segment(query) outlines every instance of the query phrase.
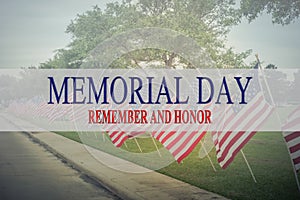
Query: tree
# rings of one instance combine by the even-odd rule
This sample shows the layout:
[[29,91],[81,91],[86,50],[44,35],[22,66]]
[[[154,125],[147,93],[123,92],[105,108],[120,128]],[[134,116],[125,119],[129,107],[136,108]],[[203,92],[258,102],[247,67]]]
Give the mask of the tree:
[[277,67],[273,64],[268,64],[266,67],[266,69],[277,69]]
[[[239,9],[235,7],[235,0],[140,0],[136,1],[128,0],[124,0],[121,2],[109,3],[103,11],[97,5],[91,10],[77,16],[67,28],[66,32],[72,35],[72,41],[67,48],[59,50],[56,54],[54,58],[42,64],[41,68],[75,68],[79,67],[86,57],[89,51],[93,49],[96,45],[113,36],[132,29],[147,27],[156,27],[172,29],[192,38],[196,41],[199,46],[203,47],[210,56],[215,62],[218,67],[239,67],[244,66],[243,61],[250,53],[250,51],[243,52],[238,54],[234,52],[231,48],[227,49],[225,46],[226,36],[232,26],[238,24],[240,21]],[[141,61],[147,61],[156,60],[160,61],[170,68],[175,67],[175,61],[180,60],[187,67],[196,67],[190,65],[187,61],[172,52],[161,49],[143,49],[125,54],[113,63],[111,67],[123,68],[129,66],[139,67]]]
[[[272,64],[268,64],[264,71],[264,75],[266,79],[269,86],[269,90],[272,93],[269,95],[272,95],[273,99],[277,105],[284,105],[288,100],[288,91],[290,91],[286,89],[290,87],[290,82],[287,78],[287,75],[281,71],[277,69],[278,68],[274,65]],[[269,91],[265,87],[264,91]]]
[[249,21],[250,22],[257,18],[259,14],[261,14],[265,11],[269,14],[273,15],[272,16],[272,22],[275,23],[285,25],[289,24],[299,18],[300,12],[300,0],[259,0],[261,1],[253,0],[241,0],[241,1],[240,5],[242,14],[246,17]]

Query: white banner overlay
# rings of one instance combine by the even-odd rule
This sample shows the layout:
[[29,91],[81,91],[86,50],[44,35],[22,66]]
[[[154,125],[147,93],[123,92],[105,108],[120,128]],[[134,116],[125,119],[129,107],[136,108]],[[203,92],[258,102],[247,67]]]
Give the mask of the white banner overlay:
[[[300,127],[296,115],[291,115],[297,111],[300,102],[298,70],[265,70],[251,69],[247,70],[225,69],[198,69],[183,70],[157,69],[94,69],[53,70],[0,70],[1,79],[0,92],[0,115],[8,120],[0,121],[3,131],[39,131],[43,130],[54,131],[108,131],[121,130],[129,132],[144,131],[152,132],[166,129],[179,130],[236,131],[297,131]],[[12,121],[16,126],[9,125]]]

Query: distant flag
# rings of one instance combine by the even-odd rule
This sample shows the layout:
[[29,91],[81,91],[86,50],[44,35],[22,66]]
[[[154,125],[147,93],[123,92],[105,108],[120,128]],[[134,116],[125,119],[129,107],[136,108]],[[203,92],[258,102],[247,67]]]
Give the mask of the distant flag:
[[[112,143],[117,147],[121,147],[126,141],[128,139],[134,138],[146,133],[147,127],[148,125],[146,124],[142,126],[142,130],[143,129],[141,132],[141,126],[139,125],[135,125],[130,128],[132,130],[126,130],[126,128],[121,124],[116,125],[114,126],[106,124],[103,124],[102,129],[108,134],[111,139]],[[116,109],[121,111],[121,112],[130,108],[125,106],[127,105],[125,104],[121,104],[123,105],[119,105],[119,107],[113,109]],[[108,110],[112,109],[112,106],[111,105],[107,105],[104,110]],[[146,108],[144,107],[149,105],[144,105],[140,108],[137,109],[141,110],[145,109]],[[134,108],[131,110],[135,110]]]
[[[181,127],[174,128],[170,127],[173,125],[165,126],[163,131],[156,131],[152,132],[152,136],[162,144],[172,155],[178,163],[179,163],[190,154],[197,145],[205,135],[206,134],[209,127],[207,126],[199,126],[199,128],[195,130],[177,130]],[[211,104],[207,105],[202,109],[213,109],[214,106]]]
[[[222,128],[218,131],[212,132],[213,136],[214,143],[216,147],[217,159],[221,167],[224,169],[233,161],[235,157],[238,153],[247,143],[255,134],[257,130],[269,116],[273,112],[273,107],[269,103],[265,101],[261,87],[258,80],[258,74],[257,70],[258,66],[258,62],[254,68],[252,72],[252,76],[255,77],[246,93],[247,106],[236,103],[226,108],[224,114],[219,118],[224,120],[222,124]],[[232,131],[234,130],[241,130],[239,131]]]
[[[283,132],[283,136],[286,142],[291,159],[295,169],[298,172],[300,169],[300,106],[299,106],[289,115],[287,121],[282,127]],[[299,130],[297,131],[283,131],[288,129],[293,130]]]
[[[121,147],[126,141],[128,139],[134,139],[138,146],[141,151],[140,146],[135,138],[146,133],[148,128],[152,124],[135,124],[129,128],[131,129],[129,130],[127,129],[125,125],[122,125],[121,123],[115,126],[110,126],[104,123],[102,129],[104,129],[111,139],[112,143],[117,147]],[[105,110],[115,109],[116,110],[120,110],[121,112],[125,110],[149,110],[149,109],[151,105],[145,104],[141,105],[133,104],[129,105],[125,103],[123,103],[117,107],[113,107],[111,104],[106,106]],[[115,93],[122,93],[122,91],[118,92]],[[116,89],[120,90],[122,89],[118,88]]]
[[169,131],[153,132],[152,135],[154,138],[161,142],[166,149],[172,154],[175,159],[179,163],[186,157],[190,154],[206,133],[206,131],[197,130],[191,131],[179,131],[173,130],[175,131]]
[[127,134],[125,134],[127,133],[123,131],[119,131],[115,130],[117,131],[110,130],[109,132],[108,130],[109,137],[110,137],[113,144],[117,147],[121,147],[125,141],[129,138]]

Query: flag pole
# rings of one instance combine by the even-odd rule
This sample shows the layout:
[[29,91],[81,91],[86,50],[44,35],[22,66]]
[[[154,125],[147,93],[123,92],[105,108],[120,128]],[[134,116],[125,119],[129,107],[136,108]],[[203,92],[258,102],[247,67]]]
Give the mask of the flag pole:
[[[269,93],[272,104],[275,106],[275,102],[272,95],[268,84],[266,79],[264,75],[263,69],[261,65],[260,60],[258,56],[258,54],[255,54],[259,67],[260,71],[261,70],[265,84],[267,88],[268,92]],[[276,114],[279,121],[280,121],[280,118],[279,117],[277,112],[276,112],[277,114]]]
[[[298,178],[296,169],[295,169],[293,161],[290,155],[290,152],[289,154],[290,160],[292,165],[295,178],[297,185],[298,190],[300,193],[300,187],[299,180]],[[270,91],[269,87],[265,78],[264,73],[263,75],[264,81],[268,90],[268,92],[270,96],[271,102],[272,100],[273,105],[275,105],[275,103]],[[256,56],[257,61],[259,65],[259,67],[262,71],[262,69],[258,55],[259,54],[254,55]],[[279,116],[277,111],[276,114],[276,115],[279,121],[281,121]],[[287,145],[286,145],[285,145],[287,149],[288,153],[289,151],[289,149]],[[286,144],[286,142],[283,137],[283,139],[285,143]],[[282,134],[283,135],[283,131]],[[262,72],[263,74],[263,71]]]
[[217,172],[215,166],[214,166],[210,157],[202,141],[200,139],[200,142],[204,151],[207,156],[212,167],[215,172]]
[[[266,79],[264,75],[263,69],[261,65],[260,60],[258,56],[258,54],[255,55],[259,66],[260,71],[261,70],[263,78],[269,94],[271,101],[273,105],[274,106],[275,106],[275,102],[272,95],[268,84]],[[280,118],[278,114],[278,112],[276,112],[276,114],[278,121],[281,121]]]
[[133,138],[139,149],[141,153],[143,152],[138,142],[135,137]]
[[127,150],[128,148],[126,141],[124,141],[124,144],[125,146]]
[[102,137],[104,143],[105,141],[106,133],[104,132],[102,132]]
[[152,138],[151,133],[149,133],[150,137],[151,138],[153,143],[154,143],[156,149],[160,157],[162,157],[162,156],[155,141],[153,137]]
[[255,184],[256,182],[257,184],[257,181],[254,174],[252,169],[244,153],[242,149],[241,148],[241,152],[244,160],[247,166],[252,178]]
[[251,167],[248,162],[244,153],[242,149],[241,151],[242,155],[249,170],[251,175],[254,182],[257,183],[256,179],[253,172]]

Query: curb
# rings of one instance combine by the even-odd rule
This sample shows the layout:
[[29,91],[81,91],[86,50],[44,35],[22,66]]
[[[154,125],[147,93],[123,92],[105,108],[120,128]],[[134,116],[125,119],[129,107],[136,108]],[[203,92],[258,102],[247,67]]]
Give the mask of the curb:
[[[22,132],[22,133],[27,135],[32,141],[40,145],[53,154],[69,166],[88,178],[95,185],[99,184],[113,194],[122,199],[143,199],[147,200],[158,199],[169,199],[171,200],[186,199],[215,200],[222,199],[228,199],[220,195],[213,193],[176,179],[153,171],[145,173],[129,173],[116,170],[107,166],[99,161],[89,153],[85,145],[51,132],[39,132],[33,133],[29,131],[29,124],[26,124],[27,130]],[[95,149],[103,158],[108,159],[119,164],[138,168],[142,167],[135,164]],[[6,118],[8,120],[17,126],[22,126],[27,122],[21,121],[17,124]]]
[[135,199],[125,193],[120,191],[114,187],[108,186],[111,184],[105,183],[98,178],[97,177],[93,172],[79,165],[75,162],[70,159],[66,156],[61,153],[60,153],[46,143],[42,141],[38,138],[34,136],[34,133],[28,132],[21,132],[27,135],[32,141],[40,145],[48,151],[50,152],[64,163],[68,165],[68,166],[86,176],[90,179],[103,187],[121,199],[127,200]]

